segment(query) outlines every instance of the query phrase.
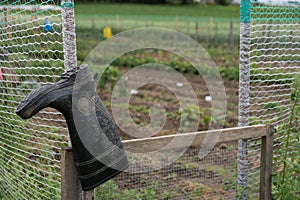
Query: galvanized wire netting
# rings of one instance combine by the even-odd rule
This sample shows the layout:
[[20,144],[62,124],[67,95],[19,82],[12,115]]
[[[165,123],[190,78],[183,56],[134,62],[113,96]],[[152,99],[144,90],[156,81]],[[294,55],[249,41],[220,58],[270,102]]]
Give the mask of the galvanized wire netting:
[[158,27],[171,29],[179,31],[188,35],[202,44],[207,45],[217,45],[222,44],[237,45],[239,40],[239,20],[235,18],[231,19],[232,18],[204,17],[180,16],[143,16],[125,15],[121,16],[117,15],[100,15],[92,16],[79,15],[76,17],[77,31],[77,35],[81,38],[94,38],[103,40],[103,28],[110,27],[112,30],[113,35],[118,34],[118,33],[136,28],[153,27]]
[[[300,53],[299,49],[300,45],[299,30],[300,9],[299,2],[292,2],[288,3],[284,1],[248,1],[244,1],[245,11],[249,10],[248,23],[246,19],[244,22],[250,24],[250,30],[248,30],[250,35],[247,47],[243,49],[249,56],[249,62],[243,73],[248,70],[250,74],[249,81],[249,111],[245,112],[250,115],[248,120],[250,125],[259,124],[273,124],[276,129],[276,134],[274,138],[275,158],[277,155],[276,150],[281,147],[284,135],[284,125],[288,122],[291,110],[291,88],[296,74],[300,72]],[[249,189],[248,193],[251,199],[258,194],[259,182],[252,180],[258,180],[254,177],[259,177],[259,172],[258,165],[249,166],[248,183]],[[250,163],[257,156],[259,141],[250,141],[248,145],[248,159]],[[280,163],[275,163],[275,167],[279,167]]]
[[282,5],[275,5],[253,4],[251,11],[251,33],[250,56],[250,121],[252,124],[259,123],[270,123],[277,125],[284,123],[288,119],[290,108],[290,104],[291,86],[295,76],[300,70],[300,62],[299,47],[300,45],[299,30],[300,6]]
[[64,69],[63,60],[62,29],[60,2],[51,0],[32,0],[28,1],[22,0],[10,1],[4,0],[0,2],[0,55],[0,68],[1,72],[0,81],[0,173],[0,198],[7,199],[56,199],[60,198],[60,151],[61,147],[67,145],[68,139],[66,126],[63,118],[61,114],[52,109],[46,109],[40,112],[29,120],[23,120],[16,115],[14,111],[20,101],[36,87],[56,81],[59,76]]
[[[236,166],[237,162],[237,140],[232,142],[220,143],[216,145],[204,159],[200,159],[198,155],[200,150],[200,146],[195,146],[189,147],[185,153],[177,160],[162,168],[157,170],[153,169],[155,165],[154,160],[149,159],[142,162],[138,159],[131,157],[129,159],[131,165],[129,169],[108,182],[102,185],[96,189],[96,199],[106,200],[111,199],[120,199],[124,200],[131,199],[236,199],[237,181],[236,183],[237,170]],[[167,162],[168,158],[164,155],[157,155],[162,163]],[[138,172],[142,169],[147,169],[150,171]],[[180,149],[174,149],[175,152]]]

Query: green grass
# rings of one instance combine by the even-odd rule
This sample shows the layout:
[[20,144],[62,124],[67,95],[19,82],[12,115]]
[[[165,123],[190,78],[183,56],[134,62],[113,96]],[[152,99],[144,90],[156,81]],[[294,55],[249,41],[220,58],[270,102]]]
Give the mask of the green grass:
[[[111,27],[114,35],[122,31],[135,28],[150,27],[159,27],[173,29],[189,35],[195,39],[195,23],[197,20],[198,26],[198,40],[204,42],[224,43],[229,41],[230,25],[232,19],[233,25],[233,39],[236,44],[239,40],[239,6],[195,5],[178,6],[172,5],[151,5],[129,4],[76,4],[75,11],[77,31],[80,37],[84,37],[87,35],[96,34],[98,39],[102,39],[102,29],[107,26]],[[82,36],[82,32],[85,32],[88,28],[90,30]]]
[[82,15],[112,15],[149,16],[182,16],[205,17],[211,17],[211,16],[223,18],[239,18],[239,6],[227,6],[205,5],[187,5],[183,6],[169,5],[153,5],[131,4],[83,4],[77,3],[75,7],[76,16],[80,17]]
[[134,200],[147,199],[159,199],[160,196],[157,194],[158,189],[155,183],[151,185],[153,186],[148,188],[131,189],[127,189],[121,190],[117,184],[112,180],[110,180],[95,189],[95,199],[98,200],[109,200],[113,199],[124,200],[130,199]]
[[[198,40],[201,45],[206,47],[214,60],[217,61],[217,65],[221,67],[234,67],[238,66],[237,62],[238,58],[239,28],[239,6],[194,5],[179,6],[173,5],[150,5],[128,4],[83,4],[77,3],[75,8],[77,44],[77,52],[78,60],[83,61],[88,53],[97,45],[101,43],[104,39],[102,32],[103,28],[107,26],[111,27],[113,35],[123,31],[132,29],[152,26],[166,28],[175,29],[190,36],[195,39],[196,32],[195,29],[195,22],[198,21]],[[234,48],[228,48],[230,41],[230,25],[232,19],[233,25],[233,42]],[[237,79],[235,76],[230,79]]]

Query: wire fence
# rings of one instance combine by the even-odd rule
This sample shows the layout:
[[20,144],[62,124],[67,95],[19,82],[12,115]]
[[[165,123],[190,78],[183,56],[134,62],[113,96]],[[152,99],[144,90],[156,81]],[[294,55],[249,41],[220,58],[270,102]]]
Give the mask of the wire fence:
[[136,28],[151,27],[158,27],[171,29],[179,31],[188,35],[203,45],[229,45],[233,46],[234,45],[238,46],[239,38],[239,21],[238,19],[211,17],[204,17],[164,16],[135,16],[103,15],[91,16],[79,15],[76,19],[78,37],[83,38],[92,38],[100,40],[106,39],[103,36],[103,28],[108,27],[112,28],[112,33],[115,34],[128,30]]
[[34,89],[43,85],[56,81],[64,69],[61,10],[57,1],[49,0],[37,1],[32,0],[28,1],[0,1],[0,49],[1,53],[0,62],[1,77],[0,84],[0,188],[0,198],[7,199],[56,199],[60,198],[60,151],[62,146],[66,146],[68,141],[67,129],[62,115],[53,109],[46,109],[41,112],[29,120],[22,120],[14,112],[16,107],[20,101]]
[[[64,59],[62,25],[62,14],[57,1],[52,0],[36,1],[0,1],[1,22],[0,39],[0,67],[1,71],[0,78],[0,150],[0,194],[2,199],[60,199],[60,149],[68,144],[68,132],[62,115],[51,109],[45,109],[30,120],[24,121],[17,117],[14,110],[18,103],[34,88],[56,81],[64,68]],[[266,124],[270,123],[276,126],[277,132],[275,139],[275,147],[280,146],[283,135],[283,126],[287,121],[290,110],[290,97],[291,87],[295,74],[299,73],[299,10],[299,6],[289,5],[270,5],[254,3],[247,0],[249,8],[245,9],[250,11],[248,18],[242,20],[242,36],[241,55],[247,56],[241,58],[241,62],[249,72],[242,71],[246,76],[241,85],[245,90],[244,97],[246,116],[241,113],[240,117],[246,117],[248,124]],[[98,188],[96,194],[98,199],[107,199],[129,197],[136,199],[151,197],[155,199],[196,199],[200,197],[204,199],[219,198],[234,199],[238,194],[239,187],[235,180],[236,176],[244,176],[238,180],[247,181],[248,196],[252,199],[258,199],[259,187],[260,148],[261,140],[253,140],[239,143],[235,142],[217,145],[205,160],[199,160],[198,155],[199,149],[192,147],[178,160],[170,165],[158,171],[137,174],[133,173],[139,165],[133,165],[131,169]],[[228,31],[218,38],[223,38],[227,41],[231,40],[231,33],[238,27],[234,21],[216,25],[216,19],[210,19],[201,23],[175,17],[171,26],[164,24],[164,20],[148,21],[144,19],[139,21],[133,19],[123,24],[122,18],[117,16],[111,16],[111,20],[101,18],[117,30],[123,30],[141,26],[160,26],[179,30],[193,35],[199,41],[208,42],[213,34],[210,30],[218,34],[228,26]],[[96,19],[89,24],[80,21],[94,31],[102,33]],[[246,163],[241,162],[241,153],[246,152],[242,148],[249,150]],[[236,170],[236,165],[246,165],[246,172]],[[39,6],[30,6],[38,2]]]
[[[151,160],[146,160],[141,166],[141,161],[133,158],[129,158],[131,165],[129,169],[115,178],[97,188],[95,193],[96,199],[102,200],[115,199],[196,199],[236,199],[236,188],[237,184],[236,179],[237,172],[236,168],[237,150],[237,140],[232,142],[222,143],[218,144],[204,159],[199,159],[200,146],[189,147],[187,151],[177,160],[171,164],[164,167],[158,170],[151,170],[155,163]],[[151,171],[137,173],[143,168]],[[162,160],[167,159],[161,154]]]
[[[96,199],[182,199],[239,199],[237,180],[237,163],[238,139],[255,139],[260,142],[260,150],[256,151],[258,155],[254,161],[253,159],[251,164],[260,167],[265,178],[259,177],[255,177],[262,188],[257,196],[253,195],[253,199],[270,199],[270,192],[271,184],[269,180],[271,176],[271,171],[269,166],[272,165],[272,155],[267,152],[272,152],[273,141],[272,136],[274,128],[263,125],[249,127],[222,129],[219,141],[212,149],[205,149],[202,145],[205,135],[220,131],[202,132],[187,134],[183,134],[139,140],[129,140],[124,142],[124,148],[133,151],[129,157],[130,165],[129,169],[96,189]],[[180,144],[164,151],[164,152],[154,151],[157,147],[167,142],[176,137],[188,138],[191,134],[195,136],[193,144],[186,148],[185,144]],[[168,154],[182,151],[182,149],[187,149],[180,158],[170,164]],[[207,150],[210,152],[203,158],[198,156]],[[159,169],[153,167],[163,164],[161,169]],[[259,190],[259,187],[254,189]]]
[[[300,42],[299,31],[300,6],[292,3],[280,3],[279,1],[266,3],[257,3],[257,1],[243,0],[241,10],[241,33],[242,37],[241,42],[241,76],[240,91],[246,91],[240,98],[240,102],[244,106],[240,108],[240,122],[245,122],[251,125],[258,124],[273,124],[276,128],[276,134],[274,138],[275,160],[278,155],[278,151],[282,145],[283,139],[286,135],[284,126],[288,123],[291,113],[291,93],[292,87],[296,74],[299,74],[300,70],[299,59],[300,61],[299,50]],[[252,199],[252,195],[257,193],[257,190],[252,190],[260,183],[252,181],[261,175],[255,164],[251,166],[246,162],[240,159],[241,168],[240,169],[248,170],[240,173],[241,185],[248,185],[249,188],[248,193]],[[248,163],[256,157],[258,148],[259,142],[254,140],[245,142],[241,146],[244,151],[240,150],[240,155],[248,151]],[[280,168],[281,163],[275,163],[275,170]],[[241,177],[244,175],[243,181]],[[248,184],[244,183],[248,181]]]

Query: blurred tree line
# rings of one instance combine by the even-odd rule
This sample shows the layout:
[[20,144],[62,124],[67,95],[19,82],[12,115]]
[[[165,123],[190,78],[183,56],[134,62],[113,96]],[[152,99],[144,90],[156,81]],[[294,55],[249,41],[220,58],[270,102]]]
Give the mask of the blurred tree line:
[[[206,3],[213,4],[215,3],[221,5],[228,5],[230,4],[232,0],[80,0],[80,2],[84,2],[103,3],[127,3],[146,4],[170,4],[181,5],[197,3]],[[79,3],[79,0],[78,1]]]
[[190,4],[194,3],[194,0],[80,0],[80,2],[86,2],[103,3],[130,3],[147,4]]

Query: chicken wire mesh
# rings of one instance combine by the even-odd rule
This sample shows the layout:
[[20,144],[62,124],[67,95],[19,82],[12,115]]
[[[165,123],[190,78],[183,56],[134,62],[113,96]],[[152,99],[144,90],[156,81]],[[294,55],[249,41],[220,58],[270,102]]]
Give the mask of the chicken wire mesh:
[[[119,175],[115,178],[97,188],[95,193],[96,199],[106,200],[107,199],[194,199],[236,199],[237,179],[237,141],[218,143],[205,158],[200,159],[198,155],[200,150],[205,151],[198,146],[190,146],[187,150],[180,158],[168,165],[160,169],[156,170],[152,169],[156,162],[149,159],[142,163],[133,157],[129,157],[131,167],[127,171]],[[150,171],[140,172],[141,168],[147,169]],[[161,158],[167,159],[162,154]]]
[[[245,91],[244,97],[240,97],[240,103],[244,104],[240,111],[243,114],[239,116],[240,123],[243,120],[251,125],[258,124],[271,124],[275,126],[276,130],[276,134],[274,137],[275,158],[277,155],[276,149],[279,149],[283,141],[284,133],[284,127],[288,122],[291,112],[291,95],[292,85],[295,79],[295,75],[300,72],[300,68],[299,63],[300,59],[299,54],[299,28],[300,8],[298,0],[294,2],[280,1],[262,1],[246,0],[242,1],[241,12],[241,75],[244,84],[240,84],[240,91]],[[260,174],[257,165],[249,165],[257,155],[259,141],[253,141],[247,141],[242,146],[246,151],[248,162],[240,163],[246,167],[244,174],[247,174],[244,179],[248,196],[252,199],[253,195],[257,196],[259,183],[255,177],[259,177]],[[281,163],[275,163],[276,170]]]
[[60,198],[60,148],[68,144],[68,138],[66,126],[62,115],[53,109],[46,109],[40,112],[29,120],[23,120],[16,115],[14,111],[19,102],[34,89],[43,85],[56,81],[61,73],[64,69],[64,59],[62,35],[62,16],[59,1],[47,0],[18,0],[12,1],[4,0],[0,2],[0,52],[1,50],[0,65],[1,75],[0,80],[0,137],[0,198],[7,199],[56,199]]

